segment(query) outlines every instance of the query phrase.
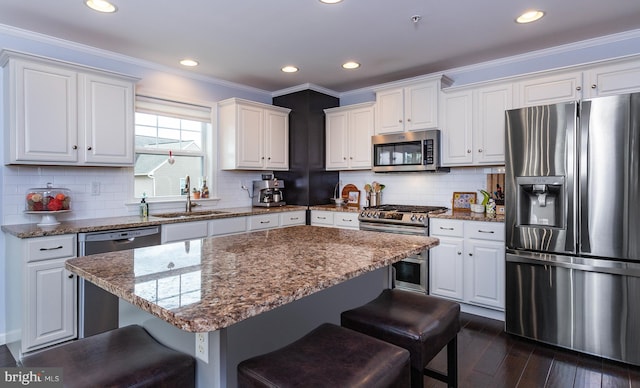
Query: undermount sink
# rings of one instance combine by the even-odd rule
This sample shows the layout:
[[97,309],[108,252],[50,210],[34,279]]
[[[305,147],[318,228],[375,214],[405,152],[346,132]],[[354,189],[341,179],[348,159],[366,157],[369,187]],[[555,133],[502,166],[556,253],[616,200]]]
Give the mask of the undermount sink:
[[217,210],[209,210],[207,211],[203,211],[181,212],[163,213],[157,214],[151,214],[155,217],[166,218],[189,218],[202,216],[206,216],[229,213],[228,212]]

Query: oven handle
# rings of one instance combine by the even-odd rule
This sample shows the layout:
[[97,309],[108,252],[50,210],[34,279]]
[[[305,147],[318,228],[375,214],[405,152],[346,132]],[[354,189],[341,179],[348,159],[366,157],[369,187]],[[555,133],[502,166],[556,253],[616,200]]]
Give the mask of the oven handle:
[[360,224],[359,229],[365,231],[371,231],[389,233],[404,234],[411,235],[428,236],[428,227],[413,227],[401,226],[390,224],[383,224],[383,225],[367,223],[361,221]]

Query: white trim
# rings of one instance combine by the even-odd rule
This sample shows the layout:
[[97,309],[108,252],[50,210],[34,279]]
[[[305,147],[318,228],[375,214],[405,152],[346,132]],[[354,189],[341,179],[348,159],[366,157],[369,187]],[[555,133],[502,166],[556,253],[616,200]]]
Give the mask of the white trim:
[[306,84],[302,84],[295,86],[275,91],[271,93],[272,97],[276,97],[289,94],[296,92],[307,90],[313,90],[325,94],[338,98],[340,97],[340,93],[314,84],[308,83],[304,83]]
[[176,69],[171,67],[109,51],[78,43],[26,30],[3,24],[0,24],[0,32],[9,35],[59,47],[65,48],[96,56],[134,65],[149,69],[160,71],[203,82],[236,89],[244,90],[249,92],[270,95],[269,91],[211,77],[199,75],[185,70]]

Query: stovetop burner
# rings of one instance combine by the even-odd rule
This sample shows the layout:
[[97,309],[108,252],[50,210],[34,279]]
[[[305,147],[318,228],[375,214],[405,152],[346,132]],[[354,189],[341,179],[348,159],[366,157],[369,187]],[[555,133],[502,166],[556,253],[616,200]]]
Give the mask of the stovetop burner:
[[435,206],[426,206],[404,205],[386,204],[378,206],[365,208],[360,214],[358,218],[360,222],[386,223],[422,227],[428,227],[428,214],[434,212],[441,212],[447,210],[447,207]]

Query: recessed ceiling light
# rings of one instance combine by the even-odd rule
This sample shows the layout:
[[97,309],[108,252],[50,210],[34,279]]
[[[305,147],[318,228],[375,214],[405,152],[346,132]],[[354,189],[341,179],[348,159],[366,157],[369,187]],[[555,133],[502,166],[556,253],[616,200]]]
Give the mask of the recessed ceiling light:
[[321,2],[327,4],[334,4],[342,2],[344,0],[318,0]]
[[113,4],[105,0],[85,0],[85,5],[86,5],[90,8],[96,11],[106,13],[112,13],[117,11],[117,7]]
[[533,22],[538,20],[542,18],[545,14],[543,11],[537,10],[531,10],[533,11],[528,11],[519,16],[516,20],[517,23],[521,23],[521,24]]
[[191,59],[184,59],[180,61],[180,63],[181,65],[189,67],[193,67],[198,66],[199,63],[195,60]]
[[345,69],[356,69],[360,67],[360,64],[356,62],[352,61],[350,61],[345,63],[341,66]]
[[285,72],[286,73],[294,73],[298,71],[299,70],[298,68],[294,66],[289,65],[287,66],[282,67],[281,71]]

